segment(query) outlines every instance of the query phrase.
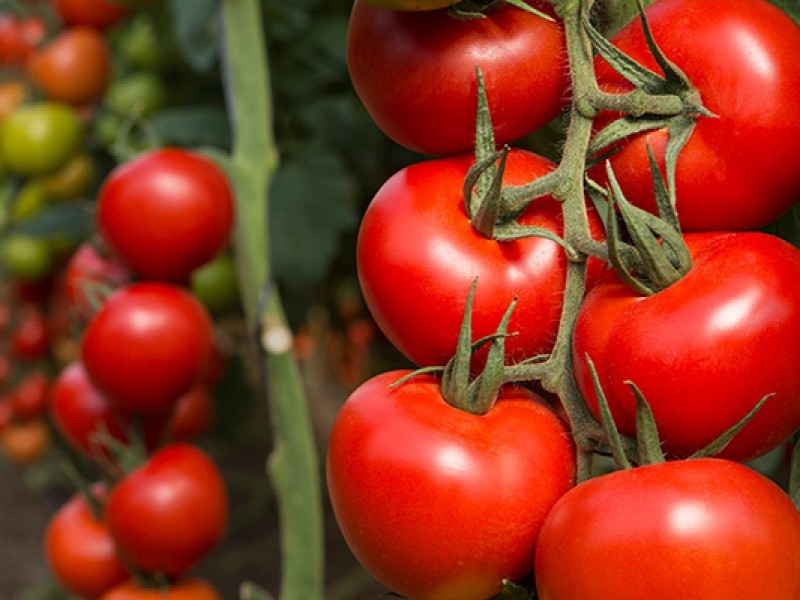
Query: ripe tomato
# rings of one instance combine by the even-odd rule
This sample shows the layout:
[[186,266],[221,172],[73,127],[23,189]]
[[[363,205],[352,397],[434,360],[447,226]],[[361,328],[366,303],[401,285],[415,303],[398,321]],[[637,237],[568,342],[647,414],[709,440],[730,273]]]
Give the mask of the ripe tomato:
[[215,406],[213,394],[207,385],[199,383],[178,399],[168,424],[166,434],[168,438],[177,441],[188,441],[199,437],[208,432],[214,423],[215,413]]
[[175,148],[152,151],[122,165],[112,172],[103,185],[98,198],[98,227],[109,245],[136,273],[145,278],[186,282],[193,270],[215,257],[228,242],[234,216],[233,195],[225,174],[210,160],[198,154]]
[[794,600],[800,596],[800,517],[789,498],[772,482],[740,464],[714,459],[701,459],[658,464],[609,474],[580,484],[563,496],[549,514],[542,529],[535,558],[537,587],[540,600],[584,600],[591,598],[622,600],[675,600],[720,600],[732,598],[762,598],[772,600]]
[[637,385],[652,407],[666,452],[684,457],[708,444],[744,417],[766,395],[775,394],[721,454],[738,461],[752,458],[775,448],[800,426],[800,341],[800,299],[795,290],[800,276],[800,251],[776,237],[756,232],[686,234],[685,239],[693,256],[694,266],[683,279],[651,297],[640,296],[615,278],[597,285],[587,296],[577,318],[574,336],[575,375],[580,388],[596,417],[599,413],[586,357],[593,361],[619,431],[631,435],[635,430],[635,399],[626,381]]
[[22,64],[39,43],[45,38],[47,31],[45,23],[40,17],[34,15],[19,18],[7,13],[1,13],[0,18],[0,65],[18,65]]
[[212,325],[208,315],[200,303],[185,290],[169,284],[154,282],[144,282],[122,287],[109,297],[86,328],[82,343],[82,359],[88,374],[97,387],[121,410],[140,413],[157,413],[171,410],[178,398],[186,392],[206,373],[212,346]]
[[135,581],[130,580],[116,587],[102,596],[101,600],[221,600],[221,597],[207,581],[199,579],[184,579],[173,583],[167,588],[145,588]]
[[544,517],[558,498],[574,483],[575,457],[571,439],[562,421],[531,391],[513,387],[504,388],[501,398],[489,412],[480,417],[451,407],[442,398],[436,378],[424,374],[393,390],[388,387],[408,371],[394,371],[372,378],[356,390],[345,403],[334,424],[328,448],[327,465],[328,487],[335,515],[346,541],[363,566],[386,586],[402,595],[419,599],[448,598],[483,600],[499,592],[502,579],[520,580],[532,569],[535,543]]
[[[6,354],[0,354],[0,388],[4,388],[11,379],[14,367],[13,366],[10,357]],[[0,332],[2,332],[2,328],[0,326]]]
[[435,10],[455,4],[461,0],[360,0],[365,4],[387,9],[403,11],[422,11]]
[[75,111],[66,104],[51,102],[38,102],[21,106],[5,118],[0,125],[0,150],[8,168],[20,175],[27,176],[47,175],[57,171],[77,149],[80,143],[82,127]]
[[26,305],[21,309],[18,324],[12,332],[10,338],[11,350],[16,357],[26,361],[37,361],[46,357],[49,351],[50,337],[46,316],[41,309],[34,305]]
[[[359,233],[357,253],[358,274],[366,304],[381,330],[399,350],[419,366],[444,365],[454,353],[470,285],[477,276],[472,325],[475,339],[494,333],[514,296],[520,298],[508,328],[516,334],[506,340],[506,356],[512,361],[519,361],[551,350],[560,316],[566,272],[566,257],[563,249],[554,242],[537,236],[510,242],[498,242],[485,237],[472,228],[464,208],[461,192],[464,178],[474,159],[467,154],[415,164],[397,173],[384,184],[366,210]],[[508,156],[505,183],[516,186],[551,171],[553,163],[532,153],[514,150]],[[561,235],[562,229],[561,205],[549,196],[535,200],[519,218],[522,224],[541,226]],[[600,219],[593,213],[594,228],[601,231]]]
[[194,565],[221,539],[227,524],[228,508],[227,492],[221,474],[212,460],[196,447],[182,443],[173,443],[153,454],[147,463],[129,474],[116,485],[110,495],[105,511],[106,521],[122,555],[140,570],[150,573],[161,572],[171,577],[179,576]]
[[[83,494],[79,493],[74,496],[53,515],[46,529],[44,543],[45,554],[49,565],[59,583],[69,592],[83,597],[97,598],[113,587],[128,579],[128,574],[116,551],[116,546],[104,522],[93,514]],[[93,495],[102,502],[106,496],[105,485],[95,484],[91,489]]]
[[347,54],[350,75],[356,91],[377,125],[394,141],[414,151],[435,155],[453,154],[474,147],[477,98],[476,65],[483,72],[497,143],[502,144],[513,141],[541,127],[557,116],[564,105],[567,76],[564,35],[560,25],[514,7],[504,5],[486,13],[485,18],[462,20],[451,18],[446,11],[402,12],[375,7],[356,0],[350,19]]
[[39,418],[43,417],[47,409],[50,386],[50,378],[46,373],[40,370],[34,370],[27,374],[15,387],[10,397],[10,401],[15,417],[22,420]]
[[133,276],[129,269],[116,259],[102,255],[94,245],[88,242],[81,245],[75,252],[67,265],[64,275],[64,285],[66,294],[72,308],[79,316],[88,321],[100,307],[106,293],[131,281]]
[[120,2],[113,0],[54,0],[53,5],[65,26],[70,27],[84,25],[100,30],[109,28],[124,18],[130,10]]
[[24,421],[12,421],[6,424],[0,431],[0,451],[10,460],[17,465],[24,466],[30,465],[40,459],[50,447],[51,439],[50,431],[43,418]]
[[52,100],[77,105],[87,104],[98,100],[104,93],[111,77],[111,55],[104,38],[96,29],[80,26],[65,30],[50,42],[32,55],[28,61],[27,69],[34,83]]
[[[659,0],[646,10],[656,41],[668,57],[683,70],[701,94],[704,106],[718,117],[700,116],[691,138],[678,158],[676,178],[677,208],[684,230],[738,230],[759,228],[779,216],[800,198],[800,173],[795,160],[800,152],[800,114],[793,99],[800,84],[800,28],[785,14],[765,0]],[[655,204],[646,146],[651,146],[662,166],[667,137],[665,128],[633,137],[609,160],[629,201],[655,212]],[[657,72],[661,72],[649,52],[638,18],[613,38],[614,44],[634,59]],[[612,91],[630,91],[630,85],[612,71],[604,61],[598,59],[597,72],[602,86]],[[594,175],[604,181],[603,170]]]

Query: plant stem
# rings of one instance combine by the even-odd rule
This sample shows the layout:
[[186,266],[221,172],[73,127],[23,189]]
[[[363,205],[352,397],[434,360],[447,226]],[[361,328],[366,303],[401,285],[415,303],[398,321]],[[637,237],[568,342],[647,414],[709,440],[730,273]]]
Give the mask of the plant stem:
[[233,133],[233,152],[229,166],[237,196],[237,227],[235,245],[242,298],[246,317],[253,330],[259,332],[259,349],[263,358],[262,376],[274,432],[274,446],[269,462],[269,472],[277,495],[280,517],[282,558],[281,600],[315,600],[323,598],[323,536],[319,466],[306,399],[299,370],[291,352],[291,335],[278,293],[272,284],[268,236],[268,189],[278,165],[278,154],[274,137],[272,103],[260,4],[257,0],[222,0],[223,54],[227,88],[226,92]]

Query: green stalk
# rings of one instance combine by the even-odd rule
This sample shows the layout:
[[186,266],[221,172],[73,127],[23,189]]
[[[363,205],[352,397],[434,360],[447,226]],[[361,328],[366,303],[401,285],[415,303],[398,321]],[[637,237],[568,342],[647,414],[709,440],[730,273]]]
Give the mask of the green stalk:
[[274,136],[272,102],[260,3],[256,0],[221,0],[224,68],[227,86],[226,93],[233,134],[233,151],[229,167],[237,198],[237,226],[235,244],[241,291],[246,318],[258,336],[260,353],[263,358],[262,376],[274,432],[274,445],[268,468],[276,493],[279,509],[283,566],[280,598],[286,600],[314,600],[323,598],[323,536],[321,490],[318,459],[304,390],[298,366],[291,352],[291,337],[280,298],[272,283],[268,236],[268,189],[278,165],[278,153]]

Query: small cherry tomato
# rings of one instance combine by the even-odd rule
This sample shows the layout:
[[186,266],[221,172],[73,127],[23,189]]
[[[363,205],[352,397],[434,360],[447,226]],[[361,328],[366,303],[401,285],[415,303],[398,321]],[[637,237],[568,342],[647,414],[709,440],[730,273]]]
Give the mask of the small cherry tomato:
[[30,465],[42,458],[49,448],[51,441],[50,431],[44,419],[35,419],[26,421],[12,421],[0,430],[0,449],[6,457],[14,463],[23,466]]
[[102,596],[101,600],[221,600],[221,596],[208,582],[198,579],[185,579],[174,582],[167,587],[155,588],[147,588],[133,580],[124,583],[111,590]]

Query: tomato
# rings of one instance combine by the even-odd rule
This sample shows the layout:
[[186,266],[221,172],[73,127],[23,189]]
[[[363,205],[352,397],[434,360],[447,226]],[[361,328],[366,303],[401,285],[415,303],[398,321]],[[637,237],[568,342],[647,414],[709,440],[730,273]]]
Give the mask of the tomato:
[[198,448],[185,443],[173,443],[156,452],[144,465],[129,474],[117,484],[112,491],[105,509],[106,521],[122,555],[138,568],[148,573],[161,572],[172,577],[180,575],[199,561],[221,539],[226,527],[228,515],[228,500],[224,481],[214,462]]
[[763,233],[688,233],[685,238],[693,257],[693,267],[683,279],[653,296],[641,297],[615,278],[596,286],[587,296],[576,321],[573,347],[577,382],[595,415],[600,414],[585,356],[592,359],[618,428],[628,435],[635,433],[635,399],[625,381],[636,383],[653,409],[665,450],[675,456],[687,456],[711,442],[741,419],[766,395],[775,394],[721,454],[725,457],[745,461],[777,447],[800,426],[800,343],[800,301],[795,286],[800,277],[800,251],[783,240]]
[[51,250],[45,239],[25,234],[7,234],[0,243],[0,261],[8,274],[12,277],[28,281],[38,281],[47,277],[53,269],[53,258]]
[[42,458],[49,448],[51,441],[50,429],[42,418],[24,421],[12,421],[0,430],[0,451],[12,462],[21,466],[26,466],[32,464]]
[[[506,340],[506,356],[512,363],[551,350],[560,316],[566,273],[565,251],[554,242],[537,236],[510,242],[498,242],[485,237],[472,228],[464,208],[461,191],[464,179],[473,159],[468,154],[414,164],[391,177],[376,194],[362,220],[357,249],[358,274],[366,304],[380,329],[399,350],[419,366],[444,365],[454,353],[470,285],[478,277],[472,320],[474,340],[494,333],[514,296],[520,299],[509,324],[509,332],[516,334]],[[543,157],[514,149],[509,155],[504,183],[517,186],[550,171],[555,166]],[[562,232],[561,205],[549,196],[534,201],[518,219],[522,224],[542,226],[558,234]],[[601,231],[600,220],[593,214],[594,230]]]
[[519,580],[531,571],[538,532],[547,512],[573,482],[576,461],[572,442],[563,422],[532,391],[506,386],[494,408],[480,417],[449,406],[441,396],[438,379],[423,374],[393,390],[388,387],[409,371],[391,371],[368,380],[349,397],[334,423],[328,448],[327,467],[328,489],[338,524],[353,553],[367,570],[392,591],[417,599],[485,600],[499,591],[503,579]]
[[720,600],[732,598],[768,598],[772,600],[794,600],[800,596],[800,517],[789,498],[772,482],[740,464],[716,459],[701,459],[658,464],[609,474],[578,485],[562,497],[550,513],[541,531],[535,562],[537,588],[540,600],[582,600],[594,598],[621,600],[675,600]]
[[130,580],[116,587],[102,596],[101,600],[221,600],[221,596],[217,592],[207,581],[199,579],[185,579],[174,583],[165,589],[143,587],[134,580]]
[[447,7],[457,3],[461,0],[360,0],[366,4],[387,9],[403,11],[423,11],[434,10]]
[[0,65],[18,65],[22,64],[39,43],[45,38],[47,31],[45,22],[38,16],[17,17],[3,12],[0,16]]
[[113,0],[54,0],[54,7],[66,27],[85,25],[100,30],[107,29],[123,19],[130,10],[120,2]]
[[85,242],[75,252],[68,263],[64,275],[64,284],[67,297],[74,311],[85,320],[89,320],[99,308],[105,296],[116,288],[129,283],[134,277],[127,267],[114,258],[105,256],[91,243]]
[[[82,597],[97,598],[113,587],[128,579],[128,574],[116,551],[116,546],[104,522],[93,514],[83,493],[77,493],[54,514],[47,526],[44,541],[45,554],[49,565],[59,583],[68,591]],[[102,502],[106,496],[106,490],[104,484],[95,484],[91,489],[91,493]]]
[[188,441],[199,437],[208,432],[213,425],[215,416],[215,407],[213,394],[207,385],[199,384],[190,389],[187,393],[180,397],[176,404],[170,419],[166,435],[171,439],[177,441]]
[[503,5],[486,13],[484,18],[461,20],[450,17],[446,11],[420,12],[401,12],[379,8],[358,1],[354,4],[349,26],[347,58],[351,79],[357,93],[375,122],[394,141],[414,151],[435,155],[453,154],[474,147],[477,98],[476,65],[483,72],[497,143],[503,144],[522,137],[550,122],[563,109],[567,84],[564,35],[560,25],[514,7]]
[[154,448],[159,444],[166,426],[164,419],[147,416],[140,416],[136,419],[130,415],[116,410],[112,404],[92,383],[80,361],[75,360],[64,368],[53,383],[50,396],[50,416],[55,426],[67,442],[75,449],[90,458],[110,458],[108,438],[127,444],[135,426],[141,430],[137,435],[143,435],[146,447]]
[[31,218],[39,214],[48,202],[48,198],[43,186],[39,181],[33,179],[25,182],[20,188],[15,197],[11,208],[10,215],[12,221],[19,221]]
[[147,71],[155,71],[169,63],[171,59],[170,50],[164,42],[153,20],[147,13],[143,12],[132,19],[118,37],[117,42],[117,50],[120,57],[134,69],[141,69]]
[[151,116],[164,107],[167,101],[167,93],[164,85],[158,76],[149,72],[131,74],[115,80],[109,87],[103,99],[104,105],[115,112],[125,115],[134,115],[140,117],[146,117]]
[[192,272],[190,281],[192,292],[206,307],[213,314],[222,314],[234,311],[239,305],[240,300],[236,267],[231,256],[226,254],[222,254]]
[[66,104],[51,102],[38,102],[19,107],[0,123],[0,150],[9,169],[23,176],[47,175],[56,171],[64,165],[80,144],[82,127],[75,111]]
[[98,100],[103,94],[109,82],[111,73],[111,59],[110,52],[102,35],[92,28],[86,27],[76,27],[62,32],[48,44],[32,55],[28,61],[27,68],[32,79],[48,98],[57,101],[77,105],[87,104]]
[[25,82],[16,80],[0,81],[0,122],[25,102],[30,92]]
[[88,193],[92,188],[95,177],[95,168],[94,161],[87,152],[77,152],[57,171],[50,175],[41,179],[41,184],[47,196],[56,200],[66,200],[78,198]]
[[0,354],[0,388],[4,388],[10,380],[13,372],[13,366],[11,361],[9,357],[5,354]]
[[[676,178],[677,209],[684,230],[739,230],[760,228],[788,209],[800,196],[800,171],[796,167],[796,158],[800,152],[800,117],[793,99],[800,84],[800,28],[784,13],[764,0],[660,0],[646,10],[656,41],[668,57],[683,70],[701,94],[703,105],[717,117],[699,117],[693,135],[678,158]],[[651,146],[662,167],[668,133],[664,128],[630,138],[610,162],[628,200],[655,212],[655,204],[646,146]],[[656,72],[660,72],[646,45],[638,18],[613,38],[614,44],[633,58]],[[612,91],[628,91],[631,87],[604,62],[598,60],[597,71],[602,86]],[[604,181],[602,171],[594,175]]]
[[233,223],[234,209],[232,192],[225,174],[210,160],[198,154],[177,148],[167,148],[146,153],[120,166],[111,173],[102,186],[98,200],[98,227],[109,245],[135,272],[144,278],[187,281],[192,271],[215,257],[227,244]]
[[188,391],[206,372],[212,347],[212,325],[208,315],[198,301],[183,289],[159,282],[144,282],[122,287],[109,297],[86,328],[82,343],[82,359],[89,376],[98,388],[105,393],[117,408],[128,412],[153,413],[169,411],[181,395]]
[[34,370],[29,373],[18,383],[10,397],[11,404],[15,417],[19,419],[33,419],[43,417],[47,409],[50,386],[50,378],[46,373],[40,370]]
[[13,408],[11,405],[10,396],[5,395],[0,397],[0,431],[6,428],[14,419],[14,413]]
[[51,338],[46,317],[41,309],[33,305],[28,305],[21,309],[18,322],[10,337],[10,347],[16,357],[28,361],[35,361],[45,358],[48,353]]

